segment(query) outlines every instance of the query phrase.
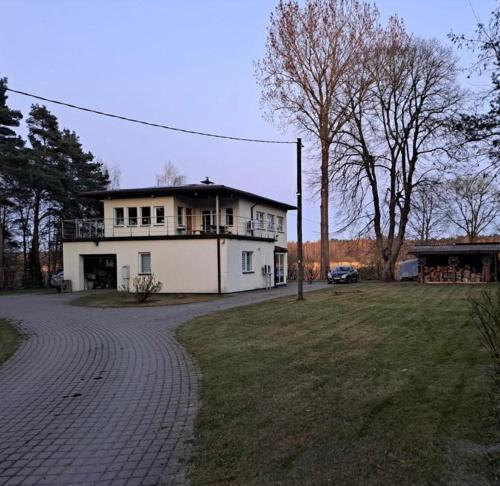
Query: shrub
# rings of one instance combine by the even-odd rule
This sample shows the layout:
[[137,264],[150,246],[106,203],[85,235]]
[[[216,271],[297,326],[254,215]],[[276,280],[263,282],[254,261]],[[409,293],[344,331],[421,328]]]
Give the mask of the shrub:
[[497,420],[500,420],[500,286],[496,285],[494,290],[484,290],[479,297],[470,299],[474,321],[479,331],[482,343],[489,353],[493,364],[493,376],[494,386],[493,397],[495,404]]
[[135,277],[132,282],[133,289],[135,297],[138,303],[143,303],[148,299],[155,293],[159,292],[162,287],[162,283],[158,281],[154,273],[149,275],[140,275]]

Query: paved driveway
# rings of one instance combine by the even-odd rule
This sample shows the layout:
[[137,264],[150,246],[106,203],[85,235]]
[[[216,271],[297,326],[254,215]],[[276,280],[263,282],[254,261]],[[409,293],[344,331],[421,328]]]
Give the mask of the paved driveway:
[[[0,317],[19,320],[28,337],[16,354],[0,368],[0,485],[15,484],[67,484],[138,485],[186,484],[192,444],[193,420],[197,412],[198,372],[186,351],[175,340],[174,331],[181,324],[196,316],[217,310],[256,302],[295,292],[295,285],[268,291],[258,291],[235,295],[216,301],[189,305],[151,308],[105,309],[77,307],[68,304],[76,295],[17,295],[0,298]],[[323,286],[318,284],[304,287],[309,290]]]

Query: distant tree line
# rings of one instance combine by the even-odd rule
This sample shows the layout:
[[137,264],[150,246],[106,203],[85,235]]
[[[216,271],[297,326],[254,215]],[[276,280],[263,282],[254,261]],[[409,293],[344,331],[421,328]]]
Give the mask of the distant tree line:
[[[33,104],[26,120],[28,132],[27,141],[15,132],[20,126],[23,116],[20,111],[10,108],[7,103],[7,79],[3,77],[0,81],[0,290],[18,284],[35,288],[43,285],[43,273],[50,274],[62,267],[61,219],[67,218],[95,217],[99,215],[98,205],[95,201],[81,197],[80,192],[105,189],[110,183],[109,175],[102,162],[95,160],[93,154],[83,149],[78,136],[74,131],[60,128],[56,117],[45,106]],[[17,274],[21,275],[20,281],[16,281]]]
[[[492,89],[479,99],[459,86],[457,59],[450,48],[437,41],[420,38],[408,32],[402,20],[394,16],[384,23],[375,4],[353,0],[308,0],[304,5],[295,0],[281,0],[272,15],[268,33],[266,54],[257,64],[257,76],[262,88],[262,100],[269,116],[285,126],[295,125],[318,154],[319,164],[315,181],[319,185],[321,222],[321,276],[325,278],[330,262],[329,206],[333,197],[341,214],[335,217],[337,230],[346,230],[374,239],[380,277],[393,281],[397,261],[408,236],[424,241],[458,229],[470,241],[475,241],[481,234],[498,232],[500,211],[498,181],[500,131],[500,61],[499,10],[494,11],[489,25],[479,25],[475,39],[451,36],[456,45],[478,49],[480,69],[491,73]],[[489,103],[489,110],[484,114],[484,105]]]

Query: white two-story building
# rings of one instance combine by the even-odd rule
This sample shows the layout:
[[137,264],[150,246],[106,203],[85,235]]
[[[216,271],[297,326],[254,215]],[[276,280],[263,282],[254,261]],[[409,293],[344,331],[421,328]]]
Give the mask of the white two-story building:
[[204,181],[204,183],[179,186],[113,190],[85,193],[84,197],[100,199],[103,204],[103,218],[94,220],[67,220],[63,222],[63,255],[65,280],[71,280],[74,291],[95,288],[116,288],[120,290],[132,290],[134,276],[154,274],[163,285],[161,292],[172,293],[228,293],[263,288],[269,285],[281,285],[286,283],[287,269],[287,211],[296,207],[244,191]]

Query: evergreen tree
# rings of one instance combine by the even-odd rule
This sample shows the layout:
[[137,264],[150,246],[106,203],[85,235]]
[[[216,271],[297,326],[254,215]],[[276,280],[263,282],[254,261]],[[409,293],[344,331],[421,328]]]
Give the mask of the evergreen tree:
[[6,93],[7,83],[7,78],[0,78],[0,289],[4,289],[6,264],[5,257],[5,248],[12,243],[13,229],[11,225],[12,200],[12,195],[13,180],[19,175],[24,143],[22,139],[16,133],[14,129],[19,126],[22,115],[20,111],[10,109],[7,105],[7,97]]
[[62,197],[65,188],[60,150],[61,136],[57,119],[45,106],[33,105],[30,112],[30,116],[27,120],[29,131],[28,137],[31,147],[24,183],[31,193],[33,207],[32,212],[32,233],[27,265],[27,284],[31,287],[40,287],[43,283],[40,258],[40,229],[45,220],[58,208],[54,207]]
[[489,104],[489,108],[483,113],[463,114],[456,124],[456,128],[463,133],[469,142],[478,143],[486,145],[488,155],[492,163],[492,168],[500,169],[500,45],[500,5],[496,6],[487,24],[478,23],[476,31],[476,38],[470,39],[462,35],[450,35],[452,41],[459,47],[466,47],[478,53],[478,60],[475,67],[480,74],[489,73],[491,77],[491,87],[486,94],[484,100]]

